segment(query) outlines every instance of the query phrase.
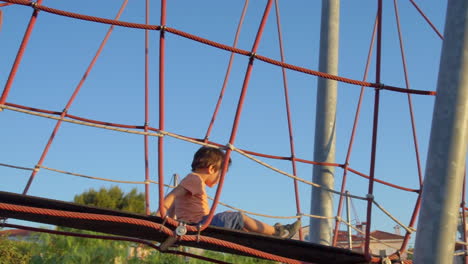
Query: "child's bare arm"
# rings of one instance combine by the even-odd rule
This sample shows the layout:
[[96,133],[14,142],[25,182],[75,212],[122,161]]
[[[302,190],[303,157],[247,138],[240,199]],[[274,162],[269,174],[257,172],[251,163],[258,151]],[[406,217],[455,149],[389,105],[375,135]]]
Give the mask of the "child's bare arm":
[[[165,197],[163,206],[165,210],[166,214],[167,214],[172,217],[174,216],[172,215],[170,215],[174,213],[172,209],[175,201],[178,197],[181,197],[187,194],[188,192],[186,189],[179,185],[174,189]],[[156,212],[156,216],[161,216],[161,208]]]

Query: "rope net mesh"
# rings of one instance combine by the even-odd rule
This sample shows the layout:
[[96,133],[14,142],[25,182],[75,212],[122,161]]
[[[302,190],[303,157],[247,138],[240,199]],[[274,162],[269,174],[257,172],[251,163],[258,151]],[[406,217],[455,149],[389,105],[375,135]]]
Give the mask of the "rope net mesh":
[[[181,7],[165,1],[138,3],[107,1],[98,4],[90,0],[71,5],[56,1],[3,0],[0,6],[0,37],[9,41],[7,47],[2,48],[1,81],[4,86],[0,101],[2,149],[0,171],[4,178],[1,191],[61,200],[69,199],[68,194],[99,186],[117,184],[125,189],[135,187],[145,193],[146,213],[149,217],[161,206],[166,188],[174,188],[169,176],[176,172],[188,172],[193,153],[201,144],[221,148],[234,160],[229,172],[224,168],[219,186],[209,191],[212,204],[209,220],[220,206],[248,214],[267,222],[301,219],[304,227],[294,239],[308,241],[308,219],[315,218],[332,222],[334,227],[329,247],[352,249],[369,261],[380,263],[379,246],[385,245],[389,259],[396,260],[408,253],[419,209],[423,156],[426,152],[438,65],[437,59],[442,37],[437,29],[444,19],[440,16],[435,24],[414,1],[399,4],[375,1],[358,8],[342,2],[340,68],[340,76],[315,70],[319,56],[320,8],[312,1],[302,1],[294,7],[282,7],[280,1],[231,2],[187,3]],[[317,81],[320,77],[338,82],[338,107],[336,119],[336,161],[331,164],[314,160],[313,143]],[[145,220],[83,212],[66,212],[0,201],[1,211],[14,215],[28,215],[28,220],[41,219],[45,216],[140,225],[171,237],[178,221],[168,218],[163,224]],[[191,245],[209,244],[239,253],[286,263],[302,263],[296,259],[273,254],[233,242],[207,236],[209,221],[202,227],[187,226],[188,231],[197,233],[177,238]],[[311,188],[320,188],[332,194],[334,198],[334,215],[309,215]],[[335,185],[332,189],[311,180],[312,169],[317,166],[334,167]],[[417,50],[424,41],[433,43],[433,56],[421,57]],[[391,234],[394,227],[398,227],[398,243],[386,241],[383,233]],[[23,228],[41,232],[38,228],[3,223],[7,227]],[[108,239],[146,240],[127,235]],[[423,32],[417,37],[402,34],[416,29]],[[440,7],[425,6],[435,13],[446,8],[442,3]],[[381,36],[391,24],[396,33]],[[411,72],[422,71],[410,85]],[[354,240],[351,246],[346,237],[350,228]],[[347,200],[351,201],[353,208],[345,206]],[[405,55],[404,46],[413,52]],[[400,16],[406,16],[405,24],[400,21]]]

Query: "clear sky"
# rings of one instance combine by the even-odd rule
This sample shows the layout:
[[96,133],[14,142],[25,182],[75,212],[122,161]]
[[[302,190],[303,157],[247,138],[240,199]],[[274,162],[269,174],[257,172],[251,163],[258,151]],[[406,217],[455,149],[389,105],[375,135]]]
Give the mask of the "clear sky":
[[[63,109],[94,55],[109,26],[41,12],[6,102],[55,111]],[[230,56],[228,52],[168,33],[166,37],[165,72],[165,131],[202,139],[205,134],[223,82]],[[144,125],[144,30],[116,27],[102,53],[69,111],[73,115],[96,120],[133,125]],[[98,177],[144,182],[143,136],[65,123],[57,134],[43,165],[51,168]],[[255,61],[235,144],[237,148],[279,156],[290,156],[289,142],[281,68],[260,61]],[[418,188],[418,180],[407,98],[405,94],[382,90],[380,107],[376,177],[408,188]],[[234,153],[232,166],[227,177],[221,200],[236,207],[269,215],[294,216],[296,212],[292,180]],[[231,46],[245,1],[196,1],[180,0],[167,2],[167,26]],[[408,0],[399,0],[398,5],[411,89],[435,91],[442,41]],[[314,70],[318,69],[321,0],[279,1],[286,62]],[[34,168],[57,121],[6,110],[0,113],[0,163]],[[339,76],[362,80],[377,6],[375,0],[341,1]],[[299,158],[313,160],[313,150],[317,77],[287,70],[296,153]],[[29,6],[3,6],[3,22],[0,34],[0,88],[4,87],[32,11]],[[384,1],[381,80],[385,84],[405,88],[405,83],[393,1]],[[116,184],[65,175],[41,169],[29,190],[30,195],[70,201],[73,196],[89,189]],[[234,117],[248,61],[248,57],[236,55],[223,103],[209,140],[225,145],[229,142]],[[339,82],[338,89],[336,163],[344,163],[360,90],[358,86]],[[369,175],[374,90],[366,87],[359,125],[350,162],[352,168]],[[192,155],[199,146],[166,136],[164,147],[164,176],[167,182],[175,172],[182,176],[189,172]],[[374,199],[407,225],[417,196],[376,183]],[[71,1],[45,0],[43,5],[72,12],[107,18],[115,17],[123,1]],[[425,165],[434,97],[412,95],[423,170]],[[150,36],[150,125],[157,128],[159,120],[158,65],[159,31],[151,31]],[[267,0],[250,2],[237,47],[246,50],[251,49]],[[275,14],[273,6],[257,53],[280,61]],[[0,166],[0,190],[21,193],[29,177],[30,172]],[[420,7],[442,33],[447,1],[416,1]],[[122,16],[123,21],[145,23],[145,1],[130,1]],[[366,196],[367,180],[350,173],[347,188],[353,195]],[[372,230],[393,231],[394,223],[374,207]],[[150,167],[152,180],[157,180],[157,138],[152,137],[150,143]],[[310,208],[310,186],[300,183],[301,211],[308,214]],[[160,24],[160,2],[152,1],[150,24]],[[298,164],[298,176],[308,181],[312,178],[312,165]],[[356,212],[352,218],[365,221],[364,202],[355,201]],[[290,162],[261,159],[287,172],[292,171]],[[151,185],[152,211],[157,209],[157,185]],[[335,189],[340,188],[343,171],[337,168]],[[126,190],[135,187],[143,191],[143,185],[119,185]],[[375,62],[367,80],[375,82]],[[278,220],[261,218],[271,224]]]

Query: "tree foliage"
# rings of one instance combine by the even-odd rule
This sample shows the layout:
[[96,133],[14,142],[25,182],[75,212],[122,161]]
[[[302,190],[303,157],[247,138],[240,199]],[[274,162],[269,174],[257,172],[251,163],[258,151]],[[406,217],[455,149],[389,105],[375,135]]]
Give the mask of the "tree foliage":
[[85,205],[97,206],[98,207],[125,211],[137,213],[145,213],[145,195],[141,192],[139,193],[136,188],[132,189],[129,193],[125,193],[117,186],[113,186],[108,189],[104,188],[100,188],[98,191],[91,189],[85,192],[74,197],[74,202]]
[[0,264],[22,264],[29,263],[30,257],[31,259],[31,254],[29,250],[30,248],[30,243],[22,241],[9,240],[4,234],[3,236],[0,236]]

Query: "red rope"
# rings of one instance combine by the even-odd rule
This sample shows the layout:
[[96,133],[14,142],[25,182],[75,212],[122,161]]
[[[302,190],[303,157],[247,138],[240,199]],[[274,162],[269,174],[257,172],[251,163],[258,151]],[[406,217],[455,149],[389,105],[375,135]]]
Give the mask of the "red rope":
[[[312,70],[282,62],[263,56],[256,54],[254,58],[265,62],[292,70],[320,77],[360,86],[370,87],[402,93],[407,93],[423,95],[429,95],[433,96],[437,94],[435,91],[418,90],[412,89],[407,89],[386,85],[379,83],[373,83],[360,81]],[[40,10],[55,14],[69,17],[84,20],[126,27],[153,30],[161,30],[162,26],[125,22],[114,20],[79,14],[56,9],[36,4],[34,8]],[[164,27],[164,31],[165,31],[205,44],[232,52],[247,56],[252,56],[251,52],[235,48],[206,39],[169,27]],[[2,0],[8,2],[22,5],[31,6],[30,2],[26,0]]]
[[[423,175],[421,161],[419,153],[419,146],[417,136],[415,120],[413,106],[411,94],[407,94],[412,128],[414,146],[415,150],[420,186],[422,185],[423,181]],[[407,89],[410,89],[410,84],[408,74],[406,59],[404,48],[403,40],[401,30],[399,15],[397,3],[397,0],[394,0],[394,4],[396,21],[397,25],[402,61],[406,85]]]
[[424,13],[414,1],[415,0],[410,0],[410,1],[413,5],[426,21],[434,31],[439,37],[439,38],[443,40],[444,38],[443,36],[437,29],[434,25]]
[[[414,227],[420,209],[422,198],[422,188],[419,194],[416,201],[414,210],[410,220],[409,226],[410,228]],[[402,253],[406,251],[406,248],[408,244],[411,237],[411,232],[407,231],[405,235],[405,237],[401,246],[400,250]]]
[[[73,103],[77,95],[81,89],[86,79],[102,51],[113,30],[114,26],[110,26],[109,30],[107,32],[96,53],[79,83],[75,89],[72,95],[68,101],[64,109],[61,113],[60,118],[57,122],[49,139],[45,147],[37,164],[38,166],[42,165],[47,155],[51,145],[63,121],[62,119],[65,117],[69,109]],[[23,194],[27,194],[28,191],[38,171],[39,170],[34,170],[31,174],[27,183],[23,191]],[[129,0],[125,0],[122,5],[117,15],[116,14],[116,19],[119,19],[127,4]]]
[[[364,94],[364,87],[361,87],[360,94],[356,110],[352,131],[349,142],[347,154],[346,156],[342,180],[340,195],[337,212],[337,215],[341,217],[342,213],[343,201],[345,196],[343,195],[346,189],[346,182],[347,178],[348,166],[351,155],[353,145],[361,110],[362,103]],[[376,34],[377,28],[377,16],[373,28],[373,32],[371,38],[367,59],[363,78],[364,82],[367,78],[367,77],[371,62],[374,42]],[[337,246],[338,234],[341,223],[338,219],[336,219],[333,240],[333,246]]]
[[[67,219],[84,220],[129,224],[151,228],[161,232],[169,236],[173,236],[173,231],[163,225],[153,222],[145,220],[127,217],[106,215],[89,213],[73,212],[25,206],[8,204],[6,203],[0,203],[0,210],[7,212],[27,213],[29,214],[45,216],[58,217]],[[180,240],[185,241],[196,242],[198,241],[220,246],[231,249],[250,254],[250,255],[262,258],[285,263],[299,264],[303,262],[278,256],[276,255],[264,252],[244,246],[214,238],[204,236],[190,235],[185,235],[180,237]]]
[[[0,98],[0,105],[5,103],[10,91],[15,77],[27,46],[33,29],[37,20],[38,12],[40,12],[36,9],[34,9],[22,41],[14,61],[13,65],[11,69],[1,97]],[[37,3],[39,6],[43,0],[38,0]]]
[[[282,72],[284,92],[285,101],[287,118],[290,147],[291,157],[291,163],[294,177],[297,175],[296,160],[294,159],[295,155],[294,139],[294,135],[293,131],[291,114],[290,107],[289,92],[286,71],[286,69],[282,67]],[[281,58],[281,62],[285,62],[285,57],[284,53],[282,33],[281,27],[279,5],[278,0],[275,0],[276,21],[280,51]],[[296,178],[293,181],[297,215],[302,215],[299,195],[299,191],[298,182]],[[299,239],[303,241],[303,231],[301,227],[299,230]]]
[[[421,161],[419,153],[419,146],[417,136],[415,120],[412,101],[411,95],[407,94],[409,108],[412,128],[413,140],[415,151],[419,180],[420,188],[422,188],[423,180],[423,175]],[[405,78],[406,86],[409,90],[410,86],[405,53],[404,48],[403,40],[400,23],[398,7],[397,0],[394,0],[395,17],[397,26],[400,46],[403,67]],[[415,225],[415,221],[419,213],[421,198],[419,195],[415,207],[412,216],[410,220],[409,228],[411,228]],[[400,249],[401,252],[404,252],[411,236],[411,233],[407,231],[404,240]]]
[[[234,59],[235,52],[231,52],[231,53],[227,70],[225,76],[220,94],[211,120],[205,136],[204,141],[207,142],[212,130],[215,121],[221,105],[222,100],[224,96],[225,90],[226,89],[233,63]],[[246,0],[243,9],[239,23],[237,29],[234,40],[233,47],[236,48],[240,34],[240,33],[242,26],[247,10],[248,5],[250,0]]]
[[[246,72],[239,101],[237,105],[237,108],[229,142],[230,145],[234,145],[235,139],[237,134],[238,126],[240,119],[244,103],[253,66],[254,57],[252,56],[249,61]],[[232,150],[228,148],[226,152],[223,168],[216,192],[214,200],[208,216],[206,222],[202,227],[202,231],[210,224],[215,212],[217,206],[219,201],[220,196],[224,182],[225,176],[228,170],[229,162],[227,162],[230,158]],[[265,9],[253,46],[250,54],[255,54],[261,39],[266,23],[271,7],[273,0],[268,0]]]
[[[377,138],[379,115],[380,89],[376,89],[375,92],[373,125],[372,140],[371,153],[370,172],[369,174],[370,178],[368,190],[368,195],[369,195],[367,203],[366,229],[365,242],[364,252],[366,256],[370,258],[370,234],[372,214],[373,194],[375,174],[375,167],[377,142]],[[377,36],[376,59],[376,83],[380,83],[381,71],[381,58],[382,36],[382,0],[378,0],[377,21]]]
[[[332,166],[344,168],[349,171],[359,176],[364,178],[369,179],[369,176],[350,167],[344,164],[332,163],[319,162],[307,160],[299,158],[291,157],[284,157],[265,154],[260,153],[241,149],[244,152],[251,155],[261,157],[280,160],[290,160],[294,159],[295,161],[307,164],[317,165]],[[107,122],[95,120],[90,119],[68,114],[66,114],[65,117],[76,120],[81,121],[88,122],[94,124],[103,125],[107,126],[120,128],[139,129],[144,129],[144,126],[130,125],[114,123]],[[31,111],[40,113],[44,113],[54,115],[61,115],[61,112],[47,110],[24,106],[12,103],[7,102],[5,105],[17,108]],[[419,193],[418,189],[407,188],[378,179],[375,179],[376,182],[386,185],[390,187],[406,191]],[[224,145],[211,141],[205,142],[221,147]],[[158,132],[160,132],[160,130],[156,128],[152,127],[148,127],[148,130]],[[204,140],[195,138],[187,137],[188,138],[195,141],[204,142]]]
[[[165,30],[160,30],[159,47],[159,129],[164,131],[165,127],[165,85],[165,34]],[[166,216],[166,211],[163,205],[164,203],[164,154],[164,141],[163,137],[158,137],[158,162],[159,200],[159,209],[162,217]],[[161,17],[160,19],[161,25],[165,27],[166,21],[166,0],[161,0]]]
[[[378,182],[407,191],[419,192],[419,190],[405,188],[382,181],[375,178],[375,168],[380,90],[388,90],[407,94],[413,129],[413,135],[416,152],[420,185],[422,184],[422,175],[414,121],[413,109],[410,94],[436,95],[433,91],[414,90],[409,88],[409,84],[399,22],[396,0],[394,1],[402,54],[403,65],[405,73],[406,89],[392,86],[384,86],[380,84],[381,64],[381,52],[382,0],[379,1],[378,16],[376,79],[375,83],[354,80],[324,73],[284,63],[284,56],[283,52],[279,19],[279,8],[276,2],[277,20],[281,54],[281,62],[255,54],[272,4],[272,0],[268,2],[253,46],[250,52],[235,48],[237,41],[237,36],[233,47],[221,44],[184,32],[174,29],[165,27],[166,23],[166,2],[163,0],[161,6],[161,26],[155,26],[149,25],[149,4],[147,0],[146,24],[141,24],[117,21],[118,17],[114,20],[82,15],[42,6],[42,0],[35,3],[24,0],[4,0],[10,4],[0,5],[0,7],[13,4],[32,6],[34,11],[9,76],[0,100],[0,104],[11,105],[6,102],[15,75],[36,20],[38,11],[40,10],[65,16],[112,25],[108,33],[109,35],[113,25],[145,29],[146,42],[146,53],[148,48],[148,30],[160,30],[160,97],[160,110],[159,129],[149,127],[148,123],[149,117],[148,59],[147,52],[145,58],[145,126],[134,126],[115,124],[110,125],[139,129],[159,131],[164,131],[164,58],[165,42],[164,37],[166,31],[190,39],[225,50],[231,51],[231,60],[235,52],[250,57],[238,106],[231,134],[230,145],[234,144],[251,73],[254,59],[258,59],[268,63],[282,67],[290,139],[291,157],[277,157],[281,159],[291,160],[293,168],[293,174],[296,175],[296,161],[340,167],[344,167],[342,190],[345,186],[347,170],[354,172],[359,175],[370,179],[369,186],[369,194],[372,195],[374,182]],[[371,161],[369,177],[348,167],[349,155],[344,165],[334,163],[330,164],[311,161],[306,161],[295,158],[294,144],[291,125],[288,92],[285,70],[286,68],[312,75],[361,86],[361,96],[364,87],[377,87],[375,97]],[[54,112],[46,110],[40,110],[53,114],[58,115],[62,118],[69,117],[79,120],[89,120],[66,114],[69,109],[108,37],[107,34],[104,41],[76,89],[62,112]],[[158,154],[160,208],[164,210],[162,204],[164,200],[163,193],[164,178],[163,173],[163,138],[159,137]],[[216,208],[223,184],[228,165],[225,164],[222,175],[210,213],[209,218],[203,229],[209,224]],[[49,148],[63,120],[58,120],[38,163],[39,167],[43,163]],[[372,198],[368,198],[366,237],[366,255],[369,254],[369,238],[371,219]],[[232,61],[230,61],[225,80],[217,106],[204,141],[207,142],[213,124],[225,89]],[[148,135],[145,135],[145,179],[149,181],[149,174]],[[145,185],[146,200],[146,211],[149,215],[149,183]],[[33,171],[22,194],[26,194],[37,171]],[[443,38],[437,30],[412,0],[410,0],[440,37]],[[298,199],[297,180],[294,181],[296,196],[296,206],[300,215],[300,205]],[[419,195],[413,217],[416,217],[421,196]],[[226,151],[226,159],[230,158],[231,148]],[[351,139],[348,153],[350,156],[353,138]],[[340,206],[344,197],[340,196]],[[99,123],[109,125],[106,121]],[[339,206],[339,216],[342,210]],[[170,223],[178,223],[171,220]]]
[[[145,96],[144,102],[145,106],[144,114],[145,112],[145,118],[144,131],[147,132],[150,130],[148,129],[149,123],[149,109],[150,105],[149,100],[149,30],[145,29],[145,48],[144,52],[145,62],[144,92]],[[150,184],[149,155],[149,137],[146,133],[144,136],[144,155],[145,177],[145,211],[147,215],[150,215]],[[149,0],[145,0],[145,22],[148,26],[150,17],[150,5]]]
[[3,7],[13,5],[13,3],[0,3],[0,7]]

